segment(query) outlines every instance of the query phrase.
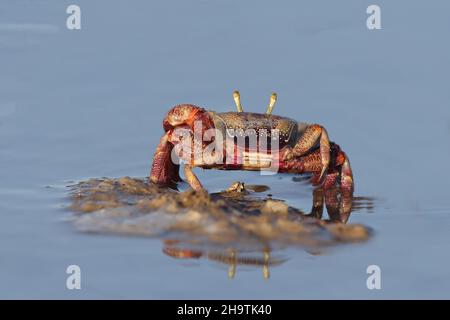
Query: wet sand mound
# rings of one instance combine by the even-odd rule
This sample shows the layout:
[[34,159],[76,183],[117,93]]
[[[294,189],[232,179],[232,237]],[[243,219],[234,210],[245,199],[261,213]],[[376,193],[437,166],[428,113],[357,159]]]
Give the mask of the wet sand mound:
[[197,246],[210,246],[222,248],[236,247],[242,249],[257,249],[283,247],[291,245],[305,247],[310,249],[344,243],[366,241],[370,236],[370,230],[365,226],[358,224],[333,223],[313,217],[296,208],[287,205],[282,201],[261,196],[257,193],[268,188],[264,186],[245,186],[240,183],[236,183],[226,191],[212,194],[196,193],[192,191],[180,192],[171,189],[161,188],[140,179],[124,177],[119,179],[93,179],[71,186],[71,202],[70,209],[78,213],[74,217],[74,224],[80,230],[85,232],[104,233],[124,235],[158,237],[162,239],[174,239]]

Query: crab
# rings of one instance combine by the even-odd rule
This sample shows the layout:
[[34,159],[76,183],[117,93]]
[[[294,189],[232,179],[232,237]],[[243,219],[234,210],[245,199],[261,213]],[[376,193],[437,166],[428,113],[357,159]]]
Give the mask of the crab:
[[[262,267],[263,279],[270,279],[270,266],[277,266],[282,264],[287,260],[278,258],[272,258],[270,255],[270,248],[265,248],[256,252],[238,252],[240,251],[233,248],[222,251],[221,250],[215,251],[204,251],[188,249],[178,245],[182,244],[179,240],[168,239],[164,241],[163,252],[166,255],[176,259],[198,259],[203,258],[223,264],[228,265],[228,277],[231,279],[235,278],[237,266],[239,265],[248,266],[258,266]],[[262,253],[262,257],[260,257],[259,253]]]
[[154,155],[149,180],[159,185],[172,186],[182,181],[179,174],[180,158],[184,165],[184,175],[189,185],[196,191],[206,191],[192,169],[198,167],[205,169],[238,170],[255,170],[282,173],[299,174],[310,173],[313,185],[324,187],[324,189],[337,188],[346,194],[353,194],[354,182],[350,162],[347,156],[336,143],[330,142],[328,132],[322,125],[299,122],[290,118],[271,114],[277,99],[277,93],[272,93],[266,113],[243,112],[239,91],[234,91],[233,96],[238,112],[213,112],[192,104],[182,104],[174,106],[168,113],[163,121],[164,134],[161,139]]

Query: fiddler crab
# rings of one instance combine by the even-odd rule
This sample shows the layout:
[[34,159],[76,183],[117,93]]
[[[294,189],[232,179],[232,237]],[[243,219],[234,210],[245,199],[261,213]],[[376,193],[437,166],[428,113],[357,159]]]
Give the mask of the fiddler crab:
[[324,189],[337,188],[345,194],[352,194],[354,189],[353,175],[348,157],[335,142],[330,142],[327,131],[322,125],[299,122],[292,119],[271,114],[277,98],[276,92],[271,95],[269,105],[265,114],[248,112],[244,112],[240,100],[239,91],[234,91],[233,96],[238,112],[220,112],[209,111],[191,104],[178,104],[169,111],[163,122],[164,133],[155,152],[150,174],[150,181],[159,185],[171,186],[183,180],[179,177],[180,158],[184,166],[184,171],[187,182],[196,191],[205,191],[201,183],[191,169],[195,167],[207,169],[238,170],[256,170],[268,174],[276,172],[298,174],[308,173],[312,174],[311,180],[314,185],[321,185]]

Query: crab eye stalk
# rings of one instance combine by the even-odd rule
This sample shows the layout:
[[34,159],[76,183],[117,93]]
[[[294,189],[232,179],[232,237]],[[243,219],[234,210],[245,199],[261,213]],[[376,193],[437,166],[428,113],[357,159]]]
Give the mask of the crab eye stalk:
[[270,254],[269,250],[265,249],[263,253],[264,257],[263,271],[263,275],[264,279],[269,279],[270,277],[269,264],[270,266]]
[[231,280],[232,279],[235,277],[236,271],[236,267],[237,261],[236,252],[235,250],[231,250],[230,255],[230,260],[228,272],[228,276]]
[[271,114],[273,110],[273,108],[276,102],[277,98],[277,94],[275,92],[271,94],[270,99],[269,105],[267,109],[266,114]]
[[237,109],[238,112],[243,112],[243,110],[240,100],[240,95],[239,90],[238,92],[237,90],[233,92],[233,96]]

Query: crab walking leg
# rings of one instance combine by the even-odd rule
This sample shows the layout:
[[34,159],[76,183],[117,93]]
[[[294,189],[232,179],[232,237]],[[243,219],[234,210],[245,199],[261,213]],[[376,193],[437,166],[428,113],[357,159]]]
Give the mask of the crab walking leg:
[[[352,196],[354,189],[354,184],[352,172],[349,160],[345,153],[341,151],[340,147],[336,143],[331,143],[330,162],[330,167],[324,176],[321,187],[325,189],[329,189],[339,185],[342,192],[350,197]],[[279,161],[279,171],[286,173],[295,173],[299,174],[306,173],[313,173],[312,181],[314,185],[320,185],[319,174],[323,171],[322,150],[319,148],[304,156],[295,158],[289,157],[284,154],[281,156],[288,159]]]
[[206,192],[206,191],[197,177],[192,170],[192,168],[190,165],[186,164],[184,166],[184,172],[186,179],[188,183],[192,188],[194,190],[198,192]]
[[174,163],[171,158],[171,154],[173,147],[169,140],[169,134],[166,132],[160,140],[153,158],[153,161],[150,174],[150,181],[157,184],[165,185],[169,185],[176,182],[182,181],[179,175],[179,165]]
[[344,195],[348,197],[352,198],[353,193],[354,189],[354,183],[352,171],[349,160],[346,154],[340,148],[337,144],[333,143],[331,145],[331,167],[329,171],[328,171],[322,184],[324,189],[328,189],[334,186],[339,182],[339,186]]
[[338,177],[339,177],[339,173],[337,172],[332,172],[334,173],[329,173],[327,174],[323,184],[324,189],[328,189],[336,185]]
[[327,210],[327,211],[330,221],[335,222],[341,222],[345,223],[346,221],[345,219],[343,220],[340,213],[340,203],[337,190],[336,188],[332,188],[324,191],[325,195],[325,202]]
[[340,209],[339,207],[341,217],[341,221],[345,223],[348,221],[350,214],[352,210],[353,202],[353,196],[349,193],[344,192],[341,197],[340,202]]
[[328,213],[330,220],[336,222],[347,223],[352,210],[353,197],[349,194],[345,192],[339,194],[336,188],[325,190],[325,201]]
[[317,124],[313,124],[308,127],[303,133],[301,137],[296,144],[293,149],[293,155],[297,157],[302,156],[308,152],[316,145],[319,140],[321,162],[322,167],[319,178],[320,181],[325,172],[328,168],[330,160],[330,144],[327,132],[325,128]]
[[[295,173],[299,174],[306,173],[312,173],[317,176],[322,170],[322,162],[320,149],[318,149],[306,155],[299,157],[291,157],[287,160],[281,160],[279,163],[279,171],[285,173]],[[285,157],[285,154],[280,156]]]
[[306,215],[308,217],[313,217],[317,219],[322,219],[323,213],[324,203],[326,206],[327,212],[329,217],[329,221],[332,222],[346,223],[348,221],[352,208],[352,203],[353,199],[351,194],[344,192],[339,192],[339,189],[334,186],[327,188],[321,187],[313,189],[313,204],[312,208],[311,213]]
[[313,200],[312,198],[313,203],[312,207],[311,212],[308,216],[309,216],[313,217],[317,219],[321,219],[323,214],[324,202],[324,193],[322,188],[315,188],[313,191]]
[[341,169],[341,187],[342,189],[348,191],[346,192],[352,193],[354,190],[354,184],[352,171],[348,157],[343,153],[342,153],[345,159]]

